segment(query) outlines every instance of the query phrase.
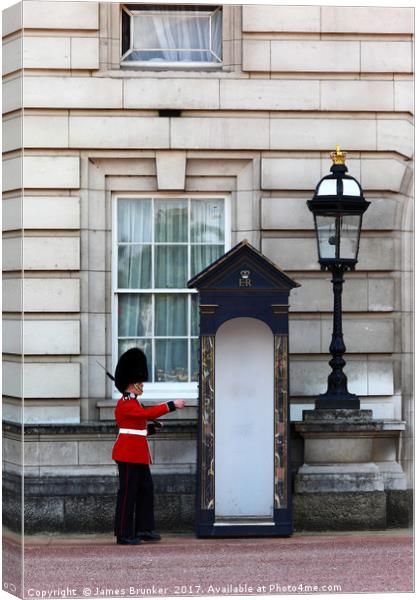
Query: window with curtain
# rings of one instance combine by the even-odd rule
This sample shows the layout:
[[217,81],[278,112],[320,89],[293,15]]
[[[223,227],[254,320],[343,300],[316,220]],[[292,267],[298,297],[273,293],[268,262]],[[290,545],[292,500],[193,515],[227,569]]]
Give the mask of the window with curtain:
[[132,65],[155,66],[181,65],[190,66],[216,65],[222,63],[222,6],[168,5],[128,5],[122,6],[121,24],[122,28],[122,55],[121,62]]
[[148,359],[150,382],[185,384],[198,381],[198,352],[199,348],[198,309],[195,293],[186,287],[187,281],[223,254],[227,250],[226,227],[226,210],[224,198],[122,197],[116,197],[116,244],[114,264],[115,325],[117,336],[115,362],[124,351],[135,346],[142,348]]

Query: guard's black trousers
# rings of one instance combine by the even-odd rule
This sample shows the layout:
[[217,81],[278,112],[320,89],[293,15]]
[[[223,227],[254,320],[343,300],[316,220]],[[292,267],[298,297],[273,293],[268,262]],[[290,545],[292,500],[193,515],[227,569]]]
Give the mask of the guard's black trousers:
[[119,473],[119,488],[117,498],[114,533],[118,537],[133,538],[138,531],[150,531],[155,529],[154,514],[153,482],[149,464],[131,463],[117,461]]

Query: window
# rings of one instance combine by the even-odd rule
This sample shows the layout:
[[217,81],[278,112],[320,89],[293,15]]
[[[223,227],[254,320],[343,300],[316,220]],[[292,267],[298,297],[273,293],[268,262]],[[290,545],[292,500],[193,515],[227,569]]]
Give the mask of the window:
[[133,5],[127,5],[122,8],[122,63],[137,66],[209,66],[220,65],[222,61],[222,8],[215,6],[204,6]]
[[227,249],[229,225],[227,221],[226,199],[219,197],[150,197],[118,195],[114,202],[115,219],[114,236],[114,271],[113,275],[114,303],[114,365],[120,355],[129,348],[135,346],[142,348],[148,358],[149,380],[154,386],[147,386],[152,399],[157,393],[168,392],[191,391],[192,397],[196,397],[196,383],[198,379],[198,355],[199,343],[197,294],[186,287],[187,281],[224,253]]

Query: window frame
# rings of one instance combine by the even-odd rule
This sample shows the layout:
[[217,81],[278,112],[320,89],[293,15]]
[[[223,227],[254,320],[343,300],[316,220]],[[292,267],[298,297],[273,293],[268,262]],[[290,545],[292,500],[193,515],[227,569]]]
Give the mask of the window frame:
[[[124,293],[123,289],[118,287],[118,198],[180,199],[204,199],[215,198],[224,200],[225,233],[224,251],[227,252],[231,247],[231,195],[224,193],[210,193],[144,192],[113,192],[111,197],[112,203],[112,250],[111,254],[112,270],[112,312],[111,329],[112,367],[114,373],[117,362],[118,352],[118,294]],[[198,381],[196,382],[146,382],[144,389],[143,399],[147,401],[160,400],[167,400],[179,398],[188,399],[198,399]],[[183,293],[193,295],[198,293],[187,288],[153,288],[130,290],[130,293],[147,293],[151,294],[162,293]],[[113,385],[112,398],[117,400],[121,395]],[[188,241],[188,252],[190,255],[191,242]],[[149,364],[149,374],[154,366]],[[154,333],[150,340],[155,339]],[[189,310],[189,317],[191,322],[191,315]],[[154,227],[154,218],[151,223]],[[191,339],[190,334],[187,339]]]
[[[123,55],[120,43],[120,67],[139,67],[154,70],[181,69],[179,70],[192,69],[197,69],[201,68],[205,70],[220,69],[223,65],[223,5],[219,5],[213,10],[213,14],[220,10],[222,16],[222,27],[221,32],[222,56],[218,58],[211,48],[211,15],[209,15],[210,22],[209,35],[210,42],[208,51],[216,57],[217,61],[208,62],[202,61],[164,61],[160,62],[146,61],[127,61],[126,57],[134,51],[134,37],[133,16],[136,11],[141,12],[139,9],[128,10],[129,3],[121,5],[120,16],[120,29],[121,43],[123,36],[123,22],[122,15],[123,11],[130,17],[130,47]],[[173,5],[161,5],[170,10],[171,6],[180,6],[175,4]],[[182,50],[177,48],[174,50]],[[186,9],[189,6],[185,5]],[[196,5],[190,5],[193,7]]]

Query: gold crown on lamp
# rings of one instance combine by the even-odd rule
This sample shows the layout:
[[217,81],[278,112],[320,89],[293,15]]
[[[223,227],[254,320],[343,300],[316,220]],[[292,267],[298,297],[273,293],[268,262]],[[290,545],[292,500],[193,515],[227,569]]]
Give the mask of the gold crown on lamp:
[[333,164],[337,165],[341,165],[345,164],[346,157],[346,153],[341,151],[340,145],[336,145],[336,150],[330,153],[330,156],[333,162]]

